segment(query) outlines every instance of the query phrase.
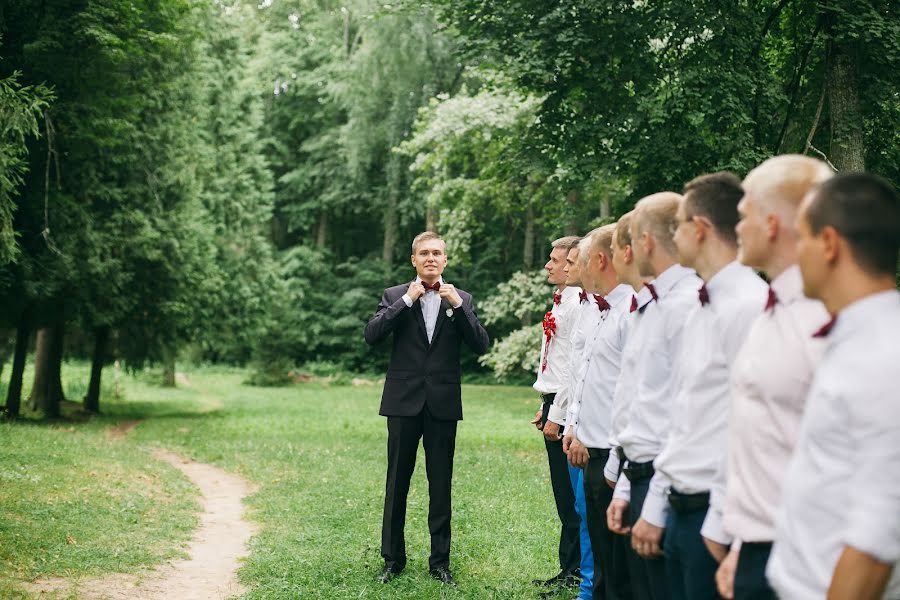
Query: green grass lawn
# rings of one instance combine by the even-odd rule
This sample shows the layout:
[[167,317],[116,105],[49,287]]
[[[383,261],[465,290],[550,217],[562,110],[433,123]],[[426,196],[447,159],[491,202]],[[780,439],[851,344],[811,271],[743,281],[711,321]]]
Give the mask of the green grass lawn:
[[[459,426],[455,467],[452,569],[460,585],[458,590],[445,589],[428,577],[427,490],[422,450],[410,494],[407,528],[408,565],[402,576],[386,586],[373,581],[381,566],[379,548],[387,434],[384,419],[377,415],[381,386],[334,386],[312,383],[283,388],[259,388],[243,385],[246,372],[205,370],[188,374],[190,386],[171,391],[158,387],[145,376],[120,380],[120,399],[113,398],[111,383],[104,383],[104,416],[82,423],[0,425],[0,597],[13,596],[16,581],[48,575],[94,574],[130,570],[154,564],[181,551],[194,523],[195,490],[177,471],[148,457],[147,447],[161,446],[241,474],[259,487],[249,499],[250,515],[261,527],[240,578],[248,587],[247,598],[535,598],[532,577],[555,574],[559,528],[549,485],[545,455],[539,434],[528,423],[537,401],[528,387],[463,386],[465,419]],[[124,441],[110,440],[105,431],[119,420],[146,418]],[[73,400],[86,371],[82,365],[67,366],[66,379],[75,382],[67,391]]]

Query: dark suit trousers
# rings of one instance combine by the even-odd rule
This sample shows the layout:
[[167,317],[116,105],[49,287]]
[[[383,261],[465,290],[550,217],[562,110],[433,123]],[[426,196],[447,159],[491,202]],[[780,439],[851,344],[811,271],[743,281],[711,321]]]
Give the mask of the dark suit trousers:
[[426,407],[419,415],[409,417],[387,416],[388,440],[388,462],[383,519],[381,552],[386,567],[398,573],[405,567],[407,560],[404,532],[408,493],[413,472],[420,438],[423,442],[429,491],[429,505],[428,524],[431,537],[431,551],[428,568],[449,567],[451,532],[451,485],[457,421],[433,419]]
[[[561,522],[561,529],[559,547],[559,558],[561,571],[574,571],[580,568],[581,561],[580,538],[580,519],[575,508],[575,497],[569,475],[567,458],[563,450],[561,441],[552,442],[545,440],[545,445],[548,457],[551,484],[558,515]],[[542,423],[546,424],[551,402],[545,402],[543,406]],[[562,426],[559,433],[563,433]]]
[[734,600],[777,600],[777,596],[768,583],[765,572],[772,546],[772,542],[744,542],[741,547],[735,575],[734,588]]
[[[606,512],[613,496],[613,491],[606,482],[604,471],[609,451],[601,451],[599,455],[593,456],[589,459],[584,476],[585,495],[587,508],[587,524],[595,560],[593,600],[631,600],[632,596],[630,580],[626,560],[626,547],[628,538],[612,533],[607,526]],[[598,451],[591,450],[592,455]]]
[[706,507],[698,510],[680,513],[672,509],[668,516],[664,538],[665,565],[670,577],[671,600],[720,600],[715,583],[715,574],[718,568],[718,564],[707,549],[700,533],[707,511]]
[[[627,540],[628,548],[627,553],[633,593],[636,600],[670,600],[669,583],[663,558],[643,559],[632,549],[630,535]],[[640,517],[644,501],[649,489],[650,477],[636,482],[631,482],[631,496],[628,511],[628,525],[633,527]]]

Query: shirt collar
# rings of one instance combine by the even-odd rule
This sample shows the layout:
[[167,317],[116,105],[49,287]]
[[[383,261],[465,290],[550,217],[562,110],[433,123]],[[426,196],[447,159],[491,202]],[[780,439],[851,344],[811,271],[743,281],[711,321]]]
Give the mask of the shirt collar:
[[[415,281],[417,283],[421,283],[422,281],[421,277],[417,275]],[[445,283],[441,275],[439,278],[439,282],[442,286]]]
[[829,335],[829,343],[833,344],[836,340],[842,339],[855,333],[865,331],[868,324],[878,322],[877,318],[873,320],[873,316],[881,314],[889,314],[894,311],[900,310],[900,293],[896,290],[887,290],[885,291],[869,295],[852,303],[839,312],[833,329]]
[[721,269],[706,282],[707,289],[711,291],[733,288],[732,283],[738,279],[746,267],[737,261],[732,261]]
[[[574,295],[579,295],[581,291],[582,291],[580,287],[576,286],[567,286],[562,293],[562,299],[566,299]],[[557,290],[558,293],[558,287]]]
[[693,270],[675,263],[658,276],[652,282],[657,294],[660,298],[665,296],[680,280],[695,273]]
[[608,293],[605,298],[610,305],[614,306],[618,305],[619,302],[626,301],[630,302],[631,296],[634,295],[634,291],[632,287],[626,284],[618,284],[615,288]]
[[639,308],[645,305],[652,300],[652,296],[649,290],[646,286],[642,286],[640,290],[636,293],[636,297]]
[[799,266],[795,264],[789,267],[776,278],[772,280],[770,284],[776,295],[779,302],[786,305],[803,298],[803,288],[802,277]]

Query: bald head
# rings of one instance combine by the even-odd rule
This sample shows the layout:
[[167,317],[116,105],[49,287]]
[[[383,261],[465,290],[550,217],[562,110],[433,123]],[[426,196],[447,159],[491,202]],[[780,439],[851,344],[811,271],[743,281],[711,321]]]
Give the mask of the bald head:
[[834,173],[824,162],[810,157],[795,154],[776,156],[765,161],[751,171],[742,182],[745,193],[756,201],[764,211],[777,214],[792,223],[796,212],[805,196],[817,185],[832,177]]
[[652,236],[657,244],[670,256],[677,256],[677,249],[673,240],[674,231],[677,226],[676,213],[683,196],[673,192],[660,192],[641,199],[636,205],[632,219],[632,238],[640,238],[645,231]]

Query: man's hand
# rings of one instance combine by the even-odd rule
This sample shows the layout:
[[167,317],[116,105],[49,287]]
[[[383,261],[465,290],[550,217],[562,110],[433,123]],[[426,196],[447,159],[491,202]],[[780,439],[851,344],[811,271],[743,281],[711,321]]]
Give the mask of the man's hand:
[[573,434],[572,435],[571,431],[567,431],[563,438],[562,443],[562,447],[564,452],[568,457],[570,447],[575,438]]
[[537,409],[534,419],[529,422],[534,425],[539,432],[543,429],[542,418],[542,409]]
[[414,302],[423,295],[424,295],[426,291],[423,285],[420,282],[416,281],[411,283],[407,291],[407,294],[413,302]]
[[620,535],[625,535],[629,533],[630,528],[624,525],[624,516],[629,506],[629,502],[620,498],[614,498],[610,503],[607,510],[607,525],[610,531]]
[[448,301],[452,307],[458,307],[462,305],[462,300],[455,288],[452,284],[446,284],[446,283],[440,286],[439,293],[440,297]]
[[[570,445],[568,455],[569,463],[573,466],[581,468],[585,468],[587,464],[589,457],[587,449],[576,437],[572,436],[572,441]],[[567,433],[566,435],[567,439],[569,437]]]
[[560,441],[561,437],[559,430],[560,426],[556,423],[548,420],[544,426],[542,431],[545,439],[552,442],[556,442]]
[[605,480],[607,484],[610,488],[614,490],[616,486],[616,482],[611,480],[607,478],[605,478]]
[[661,542],[664,530],[665,529],[652,525],[641,517],[632,529],[632,546],[639,555],[644,558],[655,558],[662,555]]
[[729,552],[729,547],[704,537],[703,540],[706,547],[709,552],[716,561],[716,562],[721,563]]
[[734,581],[739,555],[739,549],[732,548],[721,562],[715,576],[716,583],[719,594],[726,600],[733,600],[734,594]]

